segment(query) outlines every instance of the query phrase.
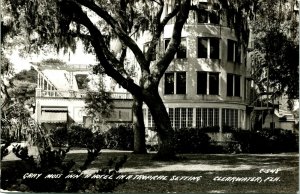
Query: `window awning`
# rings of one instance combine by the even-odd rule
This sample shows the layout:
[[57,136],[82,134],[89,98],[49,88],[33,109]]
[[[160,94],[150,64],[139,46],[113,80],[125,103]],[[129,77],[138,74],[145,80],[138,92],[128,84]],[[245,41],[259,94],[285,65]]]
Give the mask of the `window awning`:
[[42,111],[40,119],[41,124],[42,123],[66,123],[67,121],[67,112],[65,111],[61,112],[53,111],[55,112]]
[[42,111],[51,112],[55,112],[53,111],[58,112],[67,112],[68,110],[68,108],[66,107],[56,107],[53,106],[49,107],[41,107]]

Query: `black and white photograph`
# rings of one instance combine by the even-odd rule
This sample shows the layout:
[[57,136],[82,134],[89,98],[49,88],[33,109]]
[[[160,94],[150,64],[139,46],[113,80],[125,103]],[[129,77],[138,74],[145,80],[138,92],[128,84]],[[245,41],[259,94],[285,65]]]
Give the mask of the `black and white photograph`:
[[1,26],[1,184],[0,193],[207,193],[299,193],[299,0],[0,0]]

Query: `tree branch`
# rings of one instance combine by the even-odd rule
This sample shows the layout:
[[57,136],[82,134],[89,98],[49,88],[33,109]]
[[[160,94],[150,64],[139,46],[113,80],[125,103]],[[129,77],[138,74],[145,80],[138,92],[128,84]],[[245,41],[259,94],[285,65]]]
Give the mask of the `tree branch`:
[[[75,16],[73,19],[77,22],[83,25],[87,28],[91,35],[91,43],[94,48],[101,65],[104,69],[106,74],[114,79],[124,88],[134,95],[140,96],[141,91],[139,86],[135,84],[131,78],[130,77],[126,78],[120,73],[119,69],[114,68],[114,64],[119,64],[119,66],[124,66],[120,64],[120,63],[108,49],[103,36],[96,26],[94,25],[85,13],[84,13],[79,5],[75,3],[77,8],[76,10],[72,10]],[[74,2],[72,1],[65,1],[65,2],[74,4]]]
[[81,0],[74,0],[74,2],[76,2],[88,8],[93,11],[100,17],[106,21],[107,23],[114,31],[127,47],[131,49],[135,56],[142,69],[148,69],[147,67],[149,62],[146,59],[142,51],[141,50],[132,38],[127,34],[113,17],[106,11],[102,8],[91,1]]
[[146,60],[150,60],[150,58],[155,50],[158,42],[160,38],[162,32],[165,26],[169,21],[172,18],[178,13],[179,9],[179,4],[178,2],[176,3],[174,8],[172,11],[172,12],[165,16],[165,17],[161,22],[160,20],[162,15],[163,9],[165,5],[163,1],[161,1],[160,8],[155,18],[156,26],[156,30],[150,43],[148,50],[146,54]]
[[161,21],[161,25],[164,27],[169,21],[169,20],[175,16],[176,16],[177,12],[178,13],[180,5],[179,7],[179,3],[176,3],[176,4],[173,10],[171,11],[173,12],[171,12],[165,16],[163,20]]
[[182,29],[188,17],[189,12],[190,8],[190,0],[186,0],[185,2],[180,5],[180,7],[179,11],[176,16],[176,21],[173,28],[173,32],[172,37],[165,54],[157,63],[155,72],[153,72],[153,78],[157,81],[159,81],[162,76],[167,69],[169,65],[174,58],[174,56],[177,51],[177,49],[181,42],[181,35]]

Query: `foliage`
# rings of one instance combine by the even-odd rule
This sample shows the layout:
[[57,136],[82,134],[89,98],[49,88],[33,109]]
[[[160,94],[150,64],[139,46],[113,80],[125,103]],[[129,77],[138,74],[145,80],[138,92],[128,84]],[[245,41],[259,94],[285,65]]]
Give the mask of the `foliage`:
[[0,60],[1,68],[1,107],[1,111],[3,111],[10,102],[11,100],[11,98],[8,92],[8,89],[13,86],[13,84],[11,78],[13,77],[14,73],[14,71],[12,65],[9,60],[5,57],[2,48],[1,50],[1,62]]
[[114,107],[112,97],[111,99],[111,94],[105,90],[105,86],[103,82],[103,81],[100,80],[97,90],[98,91],[91,91],[91,90],[86,93],[85,102],[85,109],[87,110],[87,114],[100,120],[103,121],[107,118],[111,116],[111,112],[112,112]]
[[62,66],[67,64],[59,59],[54,58],[50,58],[48,59],[42,60],[40,64],[38,65],[43,65],[43,66],[47,65]]
[[9,154],[8,148],[10,145],[11,144],[10,141],[8,141],[2,142],[3,139],[1,139],[1,161],[7,154],[8,156],[8,152]]
[[13,80],[24,81],[32,83],[36,83],[37,81],[37,71],[33,68],[31,66],[30,70],[23,70],[18,73],[15,74],[13,78]]
[[113,148],[115,149],[126,150],[133,150],[133,146],[134,138],[133,130],[131,126],[130,126],[121,125],[117,127],[113,127],[110,129],[104,134],[106,139],[107,144],[107,148],[111,148],[109,144],[109,142],[116,141],[117,145]]
[[10,94],[14,99],[14,101],[22,103],[25,103],[27,100],[34,99],[35,95],[35,91],[36,85],[37,84],[26,81],[23,81],[15,80],[13,81],[14,87],[9,89],[8,91]]
[[77,80],[78,89],[87,89],[88,87],[88,85],[87,85],[89,81],[89,78],[88,80],[87,75],[81,74],[76,74],[75,76],[76,82]]
[[226,132],[224,133],[228,132],[232,132],[236,130],[234,127],[226,125],[225,124],[222,128],[222,132]]
[[198,129],[202,131],[200,132],[207,132],[205,133],[212,132],[219,132],[220,128],[219,126],[215,126],[211,127],[205,127]]
[[210,137],[205,133],[200,130],[202,129],[190,128],[182,128],[184,129],[179,129],[175,131],[175,144],[176,144],[175,148],[178,153],[202,153],[207,151],[209,146],[210,146]]
[[299,71],[298,67],[299,61],[299,53],[298,30],[299,23],[298,18],[294,12],[294,2],[296,1],[287,2],[279,0],[274,1],[269,0],[267,1],[262,1],[256,17],[251,24],[251,28],[253,32],[254,45],[254,49],[251,53],[251,64],[253,69],[252,76],[256,84],[259,86],[260,92],[266,92],[268,84],[273,91],[272,97],[277,97],[286,93],[289,99],[298,99],[299,94]]
[[71,126],[67,133],[68,141],[69,146],[74,147],[78,147],[89,148],[93,147],[102,148],[104,145],[104,139],[102,135],[97,133],[94,134],[91,129],[82,127],[77,125],[72,125],[74,126]]
[[8,132],[15,133],[15,140],[20,140],[21,136],[21,130],[28,127],[28,120],[30,117],[30,113],[29,108],[32,108],[34,101],[37,74],[35,70],[32,69],[28,71],[24,70],[17,74],[9,73],[10,64],[1,76],[1,80],[3,75],[7,74],[7,73],[12,75],[7,78],[3,77],[4,84],[0,84],[2,89],[1,94],[5,102],[2,104],[1,119],[1,126],[3,131],[6,131],[6,138],[10,138]]
[[244,153],[269,153],[292,152],[297,152],[298,150],[298,136],[290,131],[286,130],[278,129],[270,130],[272,129],[264,129],[260,131],[249,131],[243,130],[234,132],[233,134],[233,138],[239,145],[240,143],[241,151]]
[[68,140],[69,136],[68,135],[68,131],[66,127],[56,127],[55,129],[51,129],[53,130],[49,133],[51,133],[52,145],[55,147],[62,147],[68,144]]
[[27,128],[28,126],[28,120],[30,117],[30,113],[27,108],[25,108],[23,104],[17,102],[17,103],[10,104],[6,109],[5,112],[1,112],[1,130],[6,133],[6,138],[11,139],[17,141],[19,141],[24,138],[24,133],[23,129]]
[[[85,174],[81,174],[82,170],[85,170],[92,161],[96,159],[101,149],[94,148],[88,150],[87,158],[84,164],[79,169],[75,169],[75,163],[73,160],[65,161],[66,155],[69,149],[63,150],[64,149],[52,150],[49,148],[41,151],[40,156],[40,162],[37,162],[33,157],[28,155],[28,149],[19,146],[13,149],[15,155],[22,159],[22,162],[17,165],[22,168],[16,168],[13,174],[10,174],[15,167],[9,168],[7,167],[2,170],[2,188],[8,190],[32,192],[112,192],[116,187],[124,182],[124,180],[117,180],[116,178],[119,174],[119,170],[127,160],[126,156],[117,160],[110,160],[108,166],[100,170],[95,174],[100,175],[111,175],[111,179],[99,179],[85,178]],[[43,175],[37,179],[24,179],[23,175],[28,172],[36,173],[40,173]],[[44,178],[49,174],[62,174],[57,178]],[[76,179],[71,179],[65,178],[68,174],[77,175],[80,177]]]

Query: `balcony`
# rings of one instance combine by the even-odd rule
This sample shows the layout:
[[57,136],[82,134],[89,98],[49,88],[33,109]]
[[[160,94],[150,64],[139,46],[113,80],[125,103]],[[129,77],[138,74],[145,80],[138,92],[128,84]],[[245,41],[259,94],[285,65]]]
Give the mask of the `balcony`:
[[[49,97],[50,98],[85,98],[86,94],[86,92],[84,91],[70,91],[52,90],[42,90],[37,88],[36,91],[36,97],[40,97],[45,98]],[[111,92],[111,98],[114,99],[133,99],[132,95],[130,93],[116,92]]]

